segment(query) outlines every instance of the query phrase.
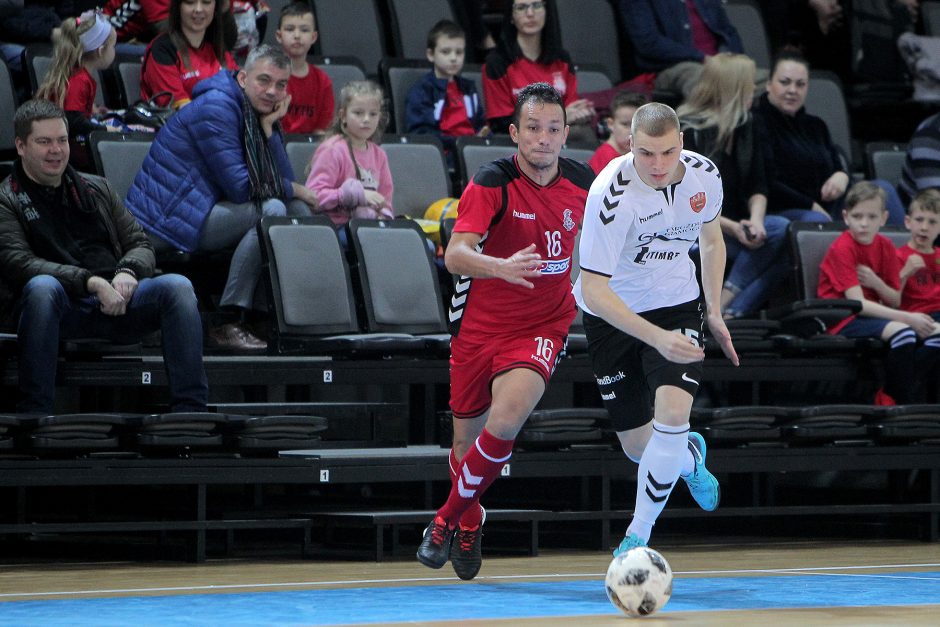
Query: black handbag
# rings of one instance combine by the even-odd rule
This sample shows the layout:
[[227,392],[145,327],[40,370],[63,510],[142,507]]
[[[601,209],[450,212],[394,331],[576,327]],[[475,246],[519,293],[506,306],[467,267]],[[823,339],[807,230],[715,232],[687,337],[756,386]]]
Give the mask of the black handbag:
[[[167,91],[155,93],[148,101],[140,100],[125,111],[123,117],[123,122],[128,125],[141,125],[158,130],[162,128],[175,111],[173,107],[173,95]],[[157,104],[162,100],[168,100],[166,105]]]

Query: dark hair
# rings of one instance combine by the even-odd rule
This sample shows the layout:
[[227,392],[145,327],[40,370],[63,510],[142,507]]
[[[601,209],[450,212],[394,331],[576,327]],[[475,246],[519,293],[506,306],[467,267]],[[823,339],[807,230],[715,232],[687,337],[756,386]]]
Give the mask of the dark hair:
[[316,30],[316,19],[311,5],[308,2],[296,1],[284,6],[281,10],[278,23],[278,29],[281,28],[284,18],[289,17],[302,16],[310,13],[314,18],[314,27]]
[[611,102],[609,107],[611,117],[615,113],[617,109],[624,107],[632,107],[637,109],[648,102],[647,98],[642,94],[625,90],[617,93]]
[[779,64],[786,61],[790,61],[804,65],[809,70],[810,66],[808,61],[803,54],[800,48],[792,45],[786,45],[778,49],[772,60],[770,74],[772,77]]
[[466,41],[466,35],[462,28],[454,22],[446,19],[442,19],[435,24],[428,33],[427,42],[427,48],[432,51],[437,47],[437,42],[440,37],[457,38],[462,38]]
[[68,122],[64,110],[53,102],[43,99],[33,99],[25,102],[16,109],[13,118],[15,137],[25,143],[32,132],[33,122],[54,119],[62,119],[68,130]]
[[[567,61],[568,57],[562,46],[560,25],[555,0],[544,0],[546,15],[544,28],[541,32],[541,52],[537,62],[541,64],[548,64],[560,59]],[[511,62],[522,56],[522,52],[517,41],[518,32],[512,19],[515,0],[511,0],[504,3],[506,7],[501,28],[501,38],[498,44],[498,50]]]
[[[189,44],[182,31],[181,14],[180,8],[183,0],[171,0],[169,11],[168,29],[167,33],[177,50],[181,54],[185,67],[190,70],[192,69],[189,56]],[[215,0],[212,19],[205,33],[204,40],[209,42],[220,65],[225,66],[225,46],[223,36],[224,29],[222,22],[222,0]]]
[[567,125],[566,113],[563,98],[559,92],[549,84],[542,82],[529,84],[519,92],[517,100],[512,116],[512,123],[518,127],[522,108],[530,102],[544,104],[556,104],[562,109],[563,122]]

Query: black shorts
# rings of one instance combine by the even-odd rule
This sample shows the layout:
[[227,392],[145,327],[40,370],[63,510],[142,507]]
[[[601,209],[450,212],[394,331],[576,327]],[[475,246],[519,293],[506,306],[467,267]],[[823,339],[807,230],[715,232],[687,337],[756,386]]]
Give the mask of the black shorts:
[[[661,386],[668,385],[680,388],[695,396],[703,373],[703,362],[681,364],[669,361],[654,348],[612,326],[601,318],[585,313],[584,324],[593,371],[603,401],[616,431],[624,431],[641,426],[652,420],[655,392]],[[684,334],[702,346],[703,309],[700,301],[696,300],[684,304],[656,309],[640,314],[644,319],[666,330],[674,330]]]

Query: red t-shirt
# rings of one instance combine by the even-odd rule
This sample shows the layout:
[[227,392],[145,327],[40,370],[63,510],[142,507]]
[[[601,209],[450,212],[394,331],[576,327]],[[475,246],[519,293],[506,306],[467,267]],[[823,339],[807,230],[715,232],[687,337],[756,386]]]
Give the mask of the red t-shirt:
[[[155,38],[148,47],[144,56],[141,74],[141,99],[148,100],[155,94],[166,90],[173,94],[175,108],[187,103],[192,99],[192,91],[197,83],[216,74],[222,68],[210,43],[206,41],[197,49],[189,48],[189,66],[185,64],[182,55],[176,48],[168,35],[164,34]],[[224,57],[227,69],[233,70],[237,69],[237,64],[229,53],[225,52]]]
[[576,312],[576,305],[571,292],[570,271],[575,241],[593,175],[585,164],[563,158],[559,160],[559,175],[546,186],[539,185],[520,172],[515,155],[483,166],[468,185],[461,198],[455,231],[485,234],[480,245],[484,254],[505,259],[532,243],[543,260],[541,276],[531,279],[533,290],[498,279],[475,278],[462,281],[451,307],[452,332],[479,334],[489,337],[493,335],[523,335],[537,329],[565,337]]
[[595,152],[588,162],[595,174],[599,174],[608,163],[616,157],[621,156],[617,149],[605,141]]
[[63,110],[68,111],[76,111],[88,118],[92,116],[97,88],[97,83],[87,69],[79,67],[72,74],[67,83],[63,104]]
[[135,39],[140,39],[142,35],[148,35],[156,23],[168,19],[169,15],[170,0],[109,0],[102,10],[105,15],[109,16],[109,21],[116,31],[118,41],[123,42]]
[[490,78],[484,67],[483,76],[484,99],[488,118],[499,118],[512,116],[518,94],[525,86],[537,82],[545,82],[553,86],[562,95],[565,106],[577,99],[577,79],[570,65],[566,61],[558,60],[546,65],[532,61],[523,56],[510,63],[504,76],[497,79]]
[[441,135],[450,137],[473,135],[475,131],[469,119],[467,107],[464,102],[464,95],[454,80],[450,80],[447,85],[445,103],[441,114],[440,127]]
[[[867,265],[890,287],[900,289],[900,266],[896,250],[889,239],[878,234],[870,245],[861,245],[853,239],[849,231],[844,231],[831,245],[821,264],[817,293],[820,298],[842,299],[849,288],[860,285],[857,273],[857,265]],[[864,297],[873,302],[882,302],[875,291],[869,288],[862,287]],[[836,334],[856,316],[849,316],[827,331],[831,334]]]
[[299,77],[292,74],[289,80],[287,90],[291,97],[291,102],[288,112],[280,122],[285,133],[309,133],[325,130],[331,123],[335,107],[332,83],[327,74],[313,65],[308,65],[308,74],[304,77]]
[[932,253],[926,254],[916,251],[907,244],[898,248],[897,253],[901,268],[910,256],[915,255],[922,257],[925,263],[924,267],[908,278],[901,295],[901,310],[931,314],[940,311],[940,248],[935,247]]

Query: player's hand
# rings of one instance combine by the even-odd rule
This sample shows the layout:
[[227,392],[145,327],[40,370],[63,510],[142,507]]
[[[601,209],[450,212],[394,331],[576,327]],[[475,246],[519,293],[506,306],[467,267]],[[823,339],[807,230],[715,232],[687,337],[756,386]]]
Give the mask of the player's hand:
[[126,310],[126,301],[105,279],[96,276],[89,279],[86,286],[89,292],[95,295],[98,299],[99,303],[99,307],[104,314],[112,316],[116,316],[123,315]]
[[535,285],[526,279],[541,276],[540,265],[542,260],[539,254],[535,252],[536,248],[535,244],[531,244],[525,248],[515,253],[508,258],[500,260],[495,273],[496,277],[511,283],[532,289]]
[[654,344],[654,348],[668,360],[672,362],[685,364],[698,362],[704,360],[704,349],[696,342],[687,336],[675,331],[669,331],[663,330],[658,339]]
[[883,282],[873,270],[868,266],[863,264],[859,264],[856,269],[860,285],[872,289],[877,289]]
[[740,366],[740,360],[733,346],[730,333],[722,316],[718,314],[709,314],[707,317],[707,322],[711,335],[719,344],[724,355],[736,366]]
[[139,284],[136,278],[130,274],[125,272],[118,272],[111,281],[111,285],[122,297],[126,303],[130,302]]
[[913,329],[919,338],[923,339],[931,335],[935,332],[938,325],[929,314],[910,312],[904,321]]

